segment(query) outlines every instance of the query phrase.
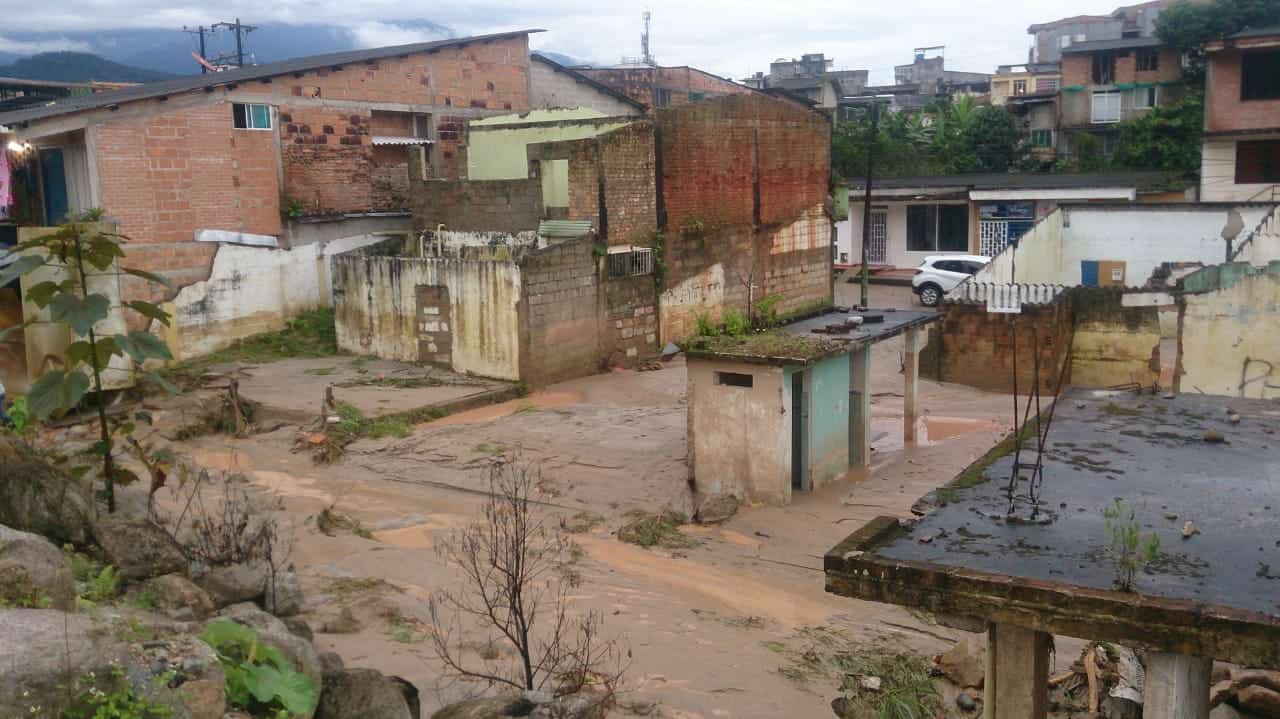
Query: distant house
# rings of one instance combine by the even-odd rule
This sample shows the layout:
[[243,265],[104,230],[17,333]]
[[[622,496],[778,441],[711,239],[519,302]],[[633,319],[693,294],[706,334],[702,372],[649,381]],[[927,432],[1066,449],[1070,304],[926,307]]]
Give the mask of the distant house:
[[1064,51],[1084,43],[1142,37],[1153,37],[1155,33],[1155,20],[1161,11],[1173,4],[1174,0],[1154,0],[1156,1],[1121,7],[1107,15],[1079,15],[1044,23],[1033,24],[1027,31],[1034,37],[1028,60],[1033,63],[1056,63],[1061,62]]
[[[1185,93],[1180,51],[1164,46],[1157,37],[1136,37],[1077,43],[1062,51],[1062,83],[1059,102],[1059,126],[1058,153],[1062,156],[1079,158],[1094,150],[1108,156],[1115,150],[1119,137],[1118,122],[1139,116],[1157,106],[1179,100]],[[1093,139],[1091,148],[1085,147],[1089,137]]]
[[780,92],[802,99],[822,109],[834,109],[839,103],[840,98],[860,94],[868,83],[868,70],[832,70],[833,60],[820,53],[807,53],[796,59],[780,58],[772,62],[768,73],[759,72],[742,80],[743,84],[759,90]]
[[141,283],[121,281],[121,298],[172,301],[175,322],[168,338],[175,357],[184,358],[221,348],[242,336],[282,327],[292,314],[329,304],[328,254],[376,239],[375,234],[410,230],[410,160],[416,160],[420,176],[456,177],[465,170],[464,133],[468,120],[530,110],[529,30],[319,55],[69,97],[0,113],[0,140],[8,147],[13,190],[5,227],[50,226],[77,212],[100,206],[129,238],[128,264],[167,276],[176,289],[162,297]]
[[920,111],[939,98],[953,98],[967,96],[986,98],[991,88],[991,74],[946,70],[942,46],[914,49],[912,63],[895,66],[894,85],[864,86],[858,93],[846,93],[842,96],[840,117],[846,117],[865,106],[865,101],[853,96],[892,96],[889,105],[890,109],[901,112]]
[[696,68],[680,66],[623,65],[609,68],[584,68],[576,71],[580,74],[615,90],[648,107],[651,113],[661,108],[674,107],[691,102],[727,95],[755,93],[754,89]]
[[[1163,173],[1133,172],[1125,173],[1057,174],[986,174],[875,179],[873,186],[868,264],[904,268],[917,267],[927,256],[943,254],[966,254],[995,255],[1053,211],[1059,203],[1089,201],[1183,201],[1184,193]],[[837,224],[836,264],[853,265],[862,262],[863,186],[855,181],[850,188],[849,219]]]
[[1201,195],[1203,200],[1280,200],[1280,25],[1242,32],[1207,44],[1208,65],[1201,181]]

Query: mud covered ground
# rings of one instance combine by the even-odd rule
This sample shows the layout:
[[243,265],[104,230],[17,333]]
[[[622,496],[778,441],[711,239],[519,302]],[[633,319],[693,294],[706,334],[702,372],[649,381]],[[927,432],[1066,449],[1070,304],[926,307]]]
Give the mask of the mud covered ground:
[[[957,634],[897,608],[849,600],[824,593],[821,555],[864,522],[883,514],[906,516],[914,500],[952,477],[1010,429],[1011,399],[958,386],[922,382],[925,440],[914,446],[902,446],[901,338],[876,347],[873,360],[874,465],[868,476],[853,476],[783,507],[746,507],[722,526],[682,528],[699,544],[683,550],[642,549],[613,537],[628,510],[690,510],[686,460],[685,367],[679,358],[658,371],[608,373],[565,383],[521,399],[414,426],[409,437],[357,441],[338,464],[314,465],[307,454],[291,452],[298,428],[290,426],[239,440],[216,434],[175,443],[174,449],[200,467],[241,475],[264,506],[276,506],[295,540],[291,558],[303,579],[318,647],[338,651],[349,666],[365,666],[404,676],[422,691],[424,714],[479,687],[444,681],[425,637],[428,596],[457,579],[432,548],[448,532],[478,519],[484,502],[484,468],[499,454],[541,466],[540,515],[551,524],[597,514],[602,521],[573,538],[583,551],[571,567],[578,585],[570,594],[573,612],[601,611],[607,632],[624,640],[632,653],[623,705],[643,709],[656,702],[663,717],[828,717],[838,681],[820,671],[796,671],[797,660],[814,641],[866,642],[885,637],[895,646],[929,654],[949,648]],[[364,531],[323,533],[316,526],[316,514],[329,507],[358,521]],[[878,304],[907,307],[909,291],[877,288]],[[492,652],[486,635],[475,636],[475,652]],[[856,286],[839,283],[838,298],[848,302]],[[275,376],[273,392],[287,392],[287,377]],[[357,621],[352,627],[339,615],[345,606]],[[161,501],[172,506],[176,496],[164,489]]]

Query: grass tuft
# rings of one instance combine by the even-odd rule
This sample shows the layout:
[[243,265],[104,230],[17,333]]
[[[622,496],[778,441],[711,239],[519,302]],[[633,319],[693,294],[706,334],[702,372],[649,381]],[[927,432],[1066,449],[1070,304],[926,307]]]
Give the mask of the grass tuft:
[[685,549],[698,546],[699,541],[679,531],[680,526],[687,523],[687,518],[677,512],[665,511],[656,514],[639,511],[632,511],[627,514],[629,521],[617,531],[618,540],[647,548],[656,546],[668,549]]

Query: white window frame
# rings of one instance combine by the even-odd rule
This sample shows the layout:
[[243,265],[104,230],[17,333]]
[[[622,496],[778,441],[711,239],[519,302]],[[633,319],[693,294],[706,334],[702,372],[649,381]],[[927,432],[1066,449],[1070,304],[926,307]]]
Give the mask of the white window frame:
[[[238,130],[255,131],[269,131],[273,130],[274,124],[274,113],[271,105],[263,103],[241,103],[237,102],[232,104],[233,116],[233,128]],[[253,113],[251,109],[255,107],[264,107],[267,111],[267,127],[257,127],[253,125]],[[237,107],[243,107],[246,127],[235,127],[235,115]]]
[[[1091,124],[1111,124],[1120,122],[1122,114],[1122,93],[1117,90],[1107,90],[1103,91],[1093,91],[1091,98]],[[1114,99],[1114,112],[1101,113],[1099,99],[1104,98],[1109,101]],[[1108,101],[1107,105],[1112,104]]]
[[1060,49],[1066,49],[1070,47],[1072,43],[1072,38],[1069,34],[1065,34],[1059,37],[1059,45]]
[[650,275],[654,270],[654,257],[652,248],[633,246],[617,246],[608,248],[608,278],[617,279],[635,276]]
[[[1141,87],[1133,89],[1133,107],[1136,109],[1149,109],[1160,106],[1159,86],[1153,86],[1151,87]],[[1150,102],[1146,102],[1149,98]]]

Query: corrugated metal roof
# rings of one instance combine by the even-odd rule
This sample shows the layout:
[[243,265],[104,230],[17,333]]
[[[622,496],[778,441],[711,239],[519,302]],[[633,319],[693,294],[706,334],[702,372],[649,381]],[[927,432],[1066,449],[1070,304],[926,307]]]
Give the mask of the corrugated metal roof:
[[538,234],[544,237],[567,238],[576,238],[591,233],[593,229],[593,222],[589,220],[576,221],[572,220],[541,220],[539,227]]
[[543,31],[538,28],[485,35],[308,56],[214,73],[164,80],[86,96],[68,98],[43,105],[0,114],[0,125],[14,126],[58,116],[130,102],[167,96],[196,90],[266,79],[276,76],[419,53],[474,43],[506,39]]

